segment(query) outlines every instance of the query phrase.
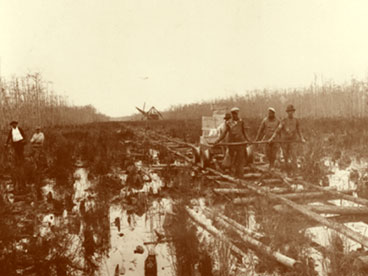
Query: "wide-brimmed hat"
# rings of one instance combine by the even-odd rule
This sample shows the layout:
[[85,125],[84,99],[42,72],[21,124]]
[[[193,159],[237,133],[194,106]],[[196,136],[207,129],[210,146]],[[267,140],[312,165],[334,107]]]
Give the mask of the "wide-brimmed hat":
[[292,104],[291,104],[287,106],[286,112],[293,111],[295,111],[296,110]]
[[237,107],[233,107],[231,110],[231,113],[235,112],[239,112],[241,110]]
[[18,124],[18,122],[14,120],[10,122],[10,125],[17,124]]
[[230,113],[226,113],[224,117],[225,121],[227,119],[231,119],[231,117],[232,117]]
[[273,107],[269,107],[268,110],[271,111],[275,113],[276,112],[274,108]]
[[40,126],[36,126],[35,130],[36,129],[37,130],[42,128]]

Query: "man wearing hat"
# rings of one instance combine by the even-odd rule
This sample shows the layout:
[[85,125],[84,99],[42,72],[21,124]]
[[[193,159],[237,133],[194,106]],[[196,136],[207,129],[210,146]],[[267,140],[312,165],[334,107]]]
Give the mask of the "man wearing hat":
[[[264,118],[258,130],[257,136],[256,137],[256,141],[268,141],[272,136],[278,127],[280,123],[280,122],[275,116],[275,109],[269,106],[268,111],[268,116]],[[273,143],[268,143],[267,145],[266,143],[264,150],[269,162],[269,168],[272,169],[274,165],[275,159],[276,161],[277,152],[279,148],[277,144]]]
[[11,128],[9,132],[6,144],[7,145],[11,144],[13,146],[15,155],[15,163],[18,165],[22,164],[24,160],[24,145],[26,140],[25,137],[24,131],[19,127],[18,126],[18,122],[13,120],[10,124]]
[[[226,122],[226,130],[222,134],[215,142],[215,145],[221,141],[228,135],[227,138],[229,143],[250,141],[247,135],[245,130],[244,121],[239,118],[239,108],[235,107],[231,109],[231,114],[232,118]],[[243,145],[233,145],[229,147],[229,153],[231,160],[231,165],[235,170],[235,176],[239,177],[243,177],[244,165],[246,158],[246,147]]]
[[[222,162],[222,166],[227,169],[228,168],[231,166],[231,160],[229,152],[229,148],[226,146],[224,147],[222,147],[224,156],[224,158]],[[231,113],[227,112],[224,117],[224,121],[217,129],[217,131],[220,137],[226,130],[227,124],[227,122],[232,118]],[[228,140],[227,136],[228,136],[227,134],[225,138],[224,139],[224,143],[228,142]]]
[[230,113],[228,111],[224,116],[223,120],[224,118],[224,120],[217,129],[217,131],[221,137],[221,135],[224,131],[225,133],[226,128],[226,124],[232,117]]
[[281,139],[287,143],[283,143],[282,148],[283,153],[287,170],[294,169],[296,168],[297,157],[295,151],[296,147],[294,142],[295,142],[299,139],[305,144],[305,140],[300,130],[299,120],[294,117],[295,110],[294,106],[291,104],[287,106],[286,111],[288,115],[287,118],[283,119],[276,130],[272,136],[269,140],[270,143],[280,132],[281,134]]

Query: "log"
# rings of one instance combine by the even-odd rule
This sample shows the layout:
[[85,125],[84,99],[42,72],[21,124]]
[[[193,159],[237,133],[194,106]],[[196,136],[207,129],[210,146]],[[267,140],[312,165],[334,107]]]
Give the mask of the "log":
[[243,175],[243,179],[248,179],[259,178],[263,175],[260,173],[247,173]]
[[[324,198],[328,197],[328,199],[331,199],[331,195],[328,195],[322,192],[296,192],[298,193],[281,194],[281,196],[287,199],[292,200],[312,200],[320,198]],[[258,199],[255,197],[249,197],[247,198],[239,198],[233,199],[233,203],[236,204],[247,204],[255,202]],[[267,193],[273,193],[272,190]],[[332,195],[332,197],[337,197]]]
[[278,179],[263,179],[262,182],[266,185],[272,185],[281,184],[282,182],[282,180]]
[[[299,193],[294,193],[282,194],[283,197],[292,200],[297,200],[314,199],[324,197],[329,197],[331,198],[331,195],[327,195],[323,192],[297,192]],[[332,197],[336,197],[337,196],[333,196],[332,194]]]
[[215,180],[215,182],[221,186],[235,186],[237,185],[232,182],[227,181]]
[[[256,251],[257,250],[270,257],[274,259],[280,263],[290,268],[296,269],[300,268],[301,263],[289,257],[271,249],[270,247],[251,237],[249,232],[250,230],[243,231],[233,226],[220,216],[215,216],[215,218],[216,222],[220,224],[222,226],[227,229],[229,229],[237,233],[242,240],[247,243],[254,247]],[[212,215],[212,213],[207,209],[205,212],[210,215]],[[244,228],[246,227],[242,227],[242,229]]]
[[[218,180],[222,178],[218,176],[217,176],[206,176],[207,179],[214,180]],[[232,183],[229,184],[234,185]]]
[[[214,188],[214,192],[224,194],[245,194],[254,193],[248,189],[242,188]],[[263,190],[265,192],[270,192],[278,194],[283,194],[287,192],[289,192],[292,190],[289,188],[283,188],[277,187],[273,188],[263,187],[259,189]],[[235,185],[233,183],[225,182],[228,183],[231,185]],[[298,193],[298,194],[304,191],[300,190]]]
[[[188,162],[188,163],[192,163],[193,161],[192,159],[181,153],[173,150],[166,146],[166,150],[182,158]],[[150,143],[162,146],[162,143],[157,141],[150,140]]]
[[202,218],[200,218],[196,212],[188,207],[185,207],[188,214],[191,219],[202,228],[212,235],[226,244],[227,244],[232,251],[245,258],[248,258],[247,254],[235,245],[221,232],[218,229],[211,225],[207,225],[202,222]]
[[355,265],[359,268],[367,268],[368,266],[368,256],[366,255],[361,256],[357,257],[354,261]]
[[249,189],[250,189],[261,195],[271,199],[277,200],[289,206],[300,213],[334,230],[367,247],[368,247],[368,238],[365,236],[351,229],[344,225],[331,221],[324,217],[286,198],[281,195],[277,195],[272,193],[265,193],[256,186],[243,181],[221,173],[210,168],[206,169],[214,174],[221,175],[223,178],[236,183],[240,183]]
[[245,205],[253,203],[257,201],[258,200],[260,200],[256,197],[248,197],[246,198],[236,198],[232,200],[233,203],[239,205]]
[[191,148],[195,147],[195,145],[190,143],[179,141],[181,140],[174,139],[164,135],[160,135],[154,134],[158,137],[163,138],[167,140],[172,143],[177,144],[183,145],[184,146],[191,147]]
[[216,188],[212,190],[215,191],[213,192],[220,194],[236,194],[245,195],[253,192],[249,191],[251,190],[245,189],[228,188]]
[[340,198],[357,203],[363,205],[368,206],[368,200],[366,199],[361,198],[352,196],[344,193],[344,192],[332,190],[327,190],[322,187],[308,183],[309,182],[299,180],[298,182],[304,186],[317,189],[318,190],[323,191],[329,194],[337,196]]
[[[348,215],[359,215],[368,214],[368,208],[362,207],[344,206],[322,205],[304,205],[302,206],[314,212],[319,213],[329,214]],[[280,211],[284,212],[291,211],[289,210],[291,209],[284,205],[277,205],[273,207],[276,211]]]
[[257,239],[260,239],[264,237],[265,236],[257,232],[255,232],[246,227],[232,219],[228,217],[223,214],[219,213],[215,213],[207,207],[204,207],[203,210],[209,214],[210,214],[215,218],[215,222],[218,217],[219,217],[240,231],[245,232],[243,233],[251,236]]
[[181,165],[175,164],[157,164],[155,165],[150,165],[149,168],[152,169],[168,168],[175,168],[180,167],[178,168],[188,167],[185,165],[179,164]]
[[[266,141],[256,141],[252,142],[232,142],[224,143],[226,142],[216,144],[210,143],[206,143],[209,145],[214,147],[219,146],[240,146],[244,145],[259,144],[267,144],[270,142]],[[278,140],[276,141],[271,142],[274,143],[303,143],[300,141],[292,141],[282,140]]]
[[[336,191],[336,190],[335,186],[334,189],[331,187],[323,187],[309,183],[300,179],[296,179],[295,182],[309,188],[314,189],[338,196],[340,198],[357,203],[363,205],[368,206],[368,200],[366,199],[361,198],[352,196],[345,193],[349,193],[352,191]],[[292,181],[295,179],[291,179],[284,176],[280,173],[274,172],[271,173],[281,178],[286,185],[292,185]]]

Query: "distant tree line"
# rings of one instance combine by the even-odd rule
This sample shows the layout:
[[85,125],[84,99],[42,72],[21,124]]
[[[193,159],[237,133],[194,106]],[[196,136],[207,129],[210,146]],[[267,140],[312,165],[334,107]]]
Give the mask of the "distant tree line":
[[57,126],[75,124],[81,124],[99,121],[103,121],[108,120],[108,116],[98,113],[96,109],[91,105],[79,107],[75,106],[69,104],[66,97],[55,94],[49,87],[49,82],[44,81],[39,73],[29,74],[23,77],[14,77],[8,81],[0,77],[0,126],[3,130],[7,126],[11,120],[16,120],[20,122],[22,126],[27,126],[31,127],[36,125],[47,126]]
[[349,82],[342,85],[337,85],[333,83],[313,84],[306,88],[285,90],[254,90],[238,95],[212,101],[206,101],[199,103],[180,105],[173,106],[163,113],[165,119],[198,119],[206,115],[211,115],[213,107],[220,106],[229,108],[236,106],[240,108],[242,117],[255,118],[265,116],[268,107],[274,107],[280,116],[285,116],[285,109],[288,104],[292,104],[297,108],[297,117],[316,118],[343,117],[367,117],[368,113],[368,108],[367,104],[368,98],[368,82],[360,81],[353,79]]

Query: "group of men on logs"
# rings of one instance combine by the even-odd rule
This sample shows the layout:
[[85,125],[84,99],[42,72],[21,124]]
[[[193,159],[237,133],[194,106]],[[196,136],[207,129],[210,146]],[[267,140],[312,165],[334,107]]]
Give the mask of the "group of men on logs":
[[[265,154],[269,162],[269,168],[273,169],[279,148],[280,143],[287,171],[291,174],[297,166],[296,143],[299,142],[305,143],[305,140],[301,132],[299,120],[294,117],[295,109],[293,105],[288,105],[286,109],[287,117],[282,120],[277,119],[275,115],[276,111],[273,107],[268,108],[268,115],[263,119],[256,136],[255,142],[251,140],[247,134],[244,122],[239,116],[239,108],[236,107],[232,108],[230,113],[225,113],[224,122],[219,128],[220,135],[213,144],[216,145],[222,141],[226,148],[225,159],[228,157],[230,161],[228,165],[234,170],[234,175],[238,177],[243,177],[244,164],[247,158],[247,153],[245,149],[245,145],[255,143],[262,141],[265,145]],[[280,136],[280,140],[274,139]]]

